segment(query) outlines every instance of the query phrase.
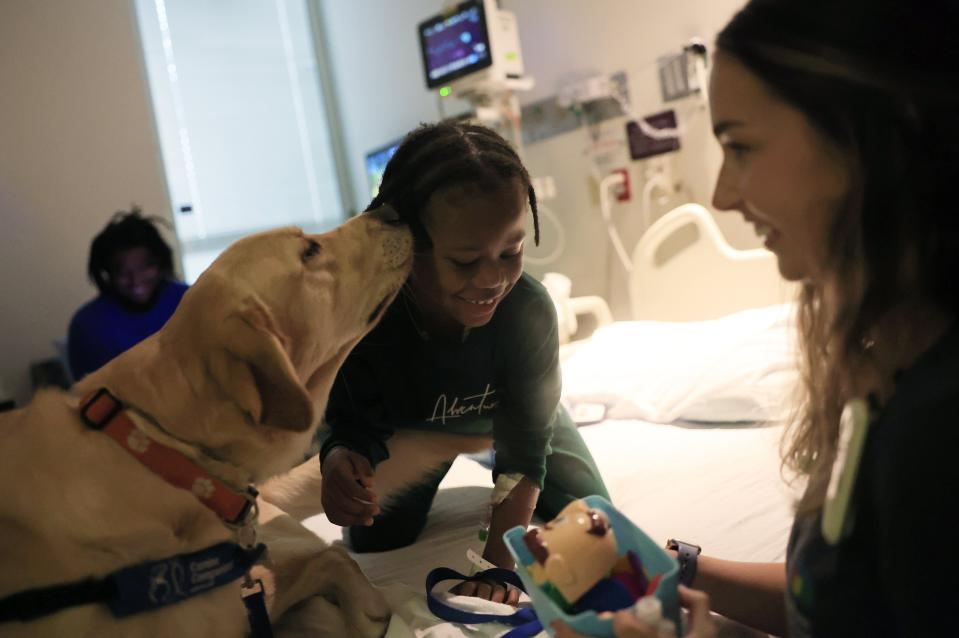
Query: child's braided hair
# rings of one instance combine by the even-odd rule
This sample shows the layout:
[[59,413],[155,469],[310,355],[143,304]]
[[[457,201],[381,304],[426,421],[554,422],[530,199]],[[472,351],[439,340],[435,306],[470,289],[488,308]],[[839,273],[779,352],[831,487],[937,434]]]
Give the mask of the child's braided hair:
[[539,244],[539,227],[536,198],[529,175],[516,152],[504,138],[488,127],[459,121],[444,121],[434,124],[423,124],[407,135],[386,166],[378,193],[367,207],[367,211],[388,203],[395,208],[404,222],[410,225],[419,247],[428,248],[432,245],[420,218],[433,193],[455,186],[469,185],[485,190],[495,190],[511,179],[519,179],[526,190],[534,224],[534,243]]

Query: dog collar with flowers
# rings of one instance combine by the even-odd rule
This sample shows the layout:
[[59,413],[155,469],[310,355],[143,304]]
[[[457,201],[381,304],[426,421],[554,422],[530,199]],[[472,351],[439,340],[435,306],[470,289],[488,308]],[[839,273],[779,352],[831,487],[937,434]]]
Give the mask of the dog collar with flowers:
[[217,514],[229,525],[241,525],[245,523],[255,505],[257,490],[251,485],[242,493],[236,492],[181,453],[152,439],[135,426],[121,402],[104,387],[83,398],[80,404],[80,415],[87,425],[108,435],[135,458],[172,485],[190,491],[206,506]]

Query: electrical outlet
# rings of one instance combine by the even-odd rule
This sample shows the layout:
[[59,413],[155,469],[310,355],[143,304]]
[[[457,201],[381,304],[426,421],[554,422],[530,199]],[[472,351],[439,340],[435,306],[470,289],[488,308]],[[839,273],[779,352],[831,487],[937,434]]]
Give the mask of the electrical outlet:
[[629,172],[626,168],[620,168],[612,171],[613,174],[620,174],[624,181],[615,190],[615,197],[617,202],[627,202],[631,200],[631,186]]

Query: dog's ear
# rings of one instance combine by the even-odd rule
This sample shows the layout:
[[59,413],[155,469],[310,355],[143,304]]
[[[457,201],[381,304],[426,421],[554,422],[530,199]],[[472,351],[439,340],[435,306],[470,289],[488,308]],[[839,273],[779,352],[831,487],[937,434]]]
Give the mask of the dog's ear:
[[256,300],[250,299],[236,312],[230,315],[221,326],[217,326],[217,337],[220,347],[210,354],[208,362],[210,373],[225,393],[256,423],[287,430],[304,431],[314,423],[313,405],[305,389],[300,382],[284,347],[284,338],[276,326],[268,309]]

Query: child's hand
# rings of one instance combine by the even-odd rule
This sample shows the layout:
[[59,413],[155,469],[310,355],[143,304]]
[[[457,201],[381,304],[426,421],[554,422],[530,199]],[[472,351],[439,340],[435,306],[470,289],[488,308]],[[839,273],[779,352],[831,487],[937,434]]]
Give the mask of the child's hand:
[[520,590],[505,583],[496,582],[491,580],[484,580],[480,581],[464,581],[451,589],[451,593],[458,595],[477,597],[482,599],[514,606],[518,605],[520,594]]
[[[718,634],[714,623],[709,613],[710,604],[708,595],[701,591],[689,589],[683,586],[679,586],[680,599],[683,606],[689,608],[689,630],[683,638],[715,638]],[[630,608],[615,613],[613,621],[614,634],[618,638],[658,638],[657,629],[638,620]],[[556,638],[585,638],[561,621],[556,621],[551,625],[555,632]]]
[[373,517],[380,512],[373,482],[374,472],[368,460],[362,455],[352,451],[345,447],[340,446],[332,449],[323,461],[321,472],[323,477],[321,498],[325,513],[332,523],[342,526],[364,525],[368,526],[373,524]]

